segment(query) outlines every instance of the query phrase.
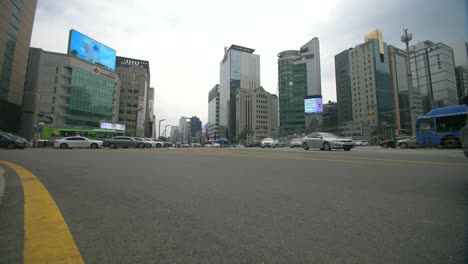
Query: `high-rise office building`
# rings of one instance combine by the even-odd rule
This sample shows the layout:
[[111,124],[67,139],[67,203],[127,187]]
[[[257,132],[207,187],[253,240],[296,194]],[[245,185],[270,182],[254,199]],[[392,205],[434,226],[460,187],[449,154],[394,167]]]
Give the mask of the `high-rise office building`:
[[70,55],[44,51],[37,48],[31,48],[29,54],[27,75],[25,83],[25,91],[23,99],[22,134],[26,137],[31,138],[39,123],[57,128],[66,127],[100,128],[100,122],[117,123],[118,118],[120,85],[118,76],[113,72],[86,61],[82,60]]
[[[290,50],[284,51],[278,54],[278,75],[279,97],[280,129],[280,134],[283,136],[303,133],[306,127],[306,116],[304,112],[304,98],[307,96],[321,96],[321,80],[320,57],[320,52],[319,39],[316,37],[303,45],[299,50]],[[313,117],[321,119],[318,114]]]
[[200,119],[196,116],[194,116],[190,118],[190,140],[188,140],[192,143],[201,143],[202,135],[202,123]]
[[351,49],[342,52],[335,56],[335,75],[336,83],[337,105],[338,124],[353,121],[353,104],[351,84],[351,72],[350,57],[349,53]]
[[460,104],[462,104],[463,97],[468,93],[468,43],[463,40],[459,40],[454,42],[449,45],[452,48],[454,57],[456,78],[458,98]]
[[323,120],[322,127],[324,131],[330,131],[334,132],[337,130],[338,126],[338,119],[337,104],[336,102],[328,101],[328,103],[327,104],[323,104]]
[[416,124],[412,124],[411,117],[411,112],[412,110],[416,116],[423,115],[421,94],[420,94],[419,90],[413,88],[413,99],[412,105],[410,102],[411,98],[408,86],[409,70],[406,63],[407,57],[406,51],[391,45],[388,46],[389,55],[390,77],[394,100],[395,129],[401,129],[407,133],[413,129]]
[[155,128],[156,128],[155,124],[154,105],[154,97],[155,89],[152,87],[148,87],[147,93],[146,108],[146,114],[145,121],[146,119],[145,126],[145,137],[151,138],[155,138],[156,136]]
[[179,138],[182,142],[186,141],[190,141],[190,132],[191,126],[190,128],[191,123],[190,122],[190,118],[183,116],[179,119]]
[[37,2],[37,0],[24,1],[0,0],[0,114],[0,130],[4,130],[16,132],[20,129],[21,110],[28,59],[29,50],[32,31]]
[[210,91],[208,95],[208,113],[207,134],[209,139],[217,139],[219,136],[219,86],[217,83]]
[[239,135],[245,131],[252,138],[248,138],[255,141],[268,137],[277,138],[278,136],[278,97],[264,90],[261,86],[256,89],[244,89],[242,88],[237,91],[236,100],[237,105],[236,110],[237,135]]
[[241,88],[248,89],[257,89],[260,85],[260,56],[252,53],[256,50],[249,48],[233,45],[229,48],[225,48],[224,56],[220,64],[220,79],[219,88],[220,92],[219,115],[219,129],[220,137],[225,137],[231,139],[235,139],[237,130],[236,125],[236,96],[237,90]]
[[344,109],[339,106],[339,118],[341,122],[349,121],[344,118],[343,111],[349,111],[349,93],[351,97],[352,121],[362,123],[367,123],[374,124],[381,123],[394,124],[394,101],[392,87],[391,87],[387,44],[383,41],[382,34],[379,30],[372,32],[364,37],[365,42],[339,54],[334,59],[340,63],[335,65],[336,78],[337,84],[338,104],[341,104],[342,100],[345,99]]
[[456,82],[454,58],[452,49],[448,46],[442,43],[437,43],[427,40],[416,44],[410,47],[410,66],[412,74],[412,87],[421,92],[423,111],[424,114],[435,108],[456,105],[458,104],[458,98]]
[[461,66],[459,66],[455,68],[456,79],[457,89],[459,104],[463,104],[463,99],[468,93],[468,72]]
[[136,136],[141,137],[145,136],[145,125],[147,113],[147,93],[150,83],[150,75],[149,62],[147,61],[117,56],[116,59],[116,72],[119,76],[121,81],[120,94],[119,123],[126,125],[126,134],[130,136]]

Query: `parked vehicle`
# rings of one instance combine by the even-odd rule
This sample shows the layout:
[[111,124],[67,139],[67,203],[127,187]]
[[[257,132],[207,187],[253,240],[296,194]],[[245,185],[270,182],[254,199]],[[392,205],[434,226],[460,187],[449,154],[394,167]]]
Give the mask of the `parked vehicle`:
[[146,141],[138,140],[134,138],[125,136],[119,136],[108,140],[104,140],[103,144],[101,145],[104,147],[108,147],[114,149],[119,147],[122,148],[145,148],[146,144],[147,144]]
[[0,136],[0,148],[4,148],[13,149],[17,148],[22,149],[26,148],[30,146],[31,146],[30,142],[23,138],[14,135],[9,133],[1,133]]
[[252,141],[254,142],[249,142],[245,144],[245,147],[261,147],[261,142],[257,141]]
[[410,148],[416,148],[418,147],[416,137],[410,137],[412,138],[402,139],[397,141],[397,146],[403,149]]
[[293,138],[289,144],[290,148],[298,147],[302,147],[302,138]]
[[332,149],[343,149],[346,151],[350,151],[354,146],[354,142],[350,139],[340,138],[334,134],[328,133],[319,132],[317,133],[312,133],[308,135],[302,139],[302,144],[304,149],[307,150],[310,148],[318,148],[322,150],[330,151]]
[[[164,147],[164,148],[172,146],[172,143],[171,142],[167,142],[160,139],[152,139],[156,144],[156,148],[160,148]],[[179,144],[181,143],[179,142],[178,142]],[[179,147],[178,145],[177,147]]]
[[275,147],[274,142],[275,142],[273,138],[264,138],[263,140],[262,138],[261,144],[261,148],[268,147]]
[[286,145],[286,143],[284,141],[276,140],[275,139],[273,147],[285,147]]
[[92,140],[85,137],[75,136],[71,137],[67,137],[56,140],[55,139],[54,145],[53,147],[57,149],[60,148],[60,149],[79,148],[89,148],[96,149],[101,147],[103,143],[103,141],[97,140]]
[[355,146],[367,146],[369,145],[369,141],[367,140],[355,140],[354,143]]
[[387,148],[391,147],[392,148],[396,148],[398,145],[398,141],[401,140],[409,139],[412,137],[403,135],[398,137],[397,137],[394,139],[385,140],[379,143],[382,148]]
[[156,146],[156,142],[154,141],[150,138],[144,138],[145,141],[149,143],[150,144],[146,146],[149,148],[155,148]]

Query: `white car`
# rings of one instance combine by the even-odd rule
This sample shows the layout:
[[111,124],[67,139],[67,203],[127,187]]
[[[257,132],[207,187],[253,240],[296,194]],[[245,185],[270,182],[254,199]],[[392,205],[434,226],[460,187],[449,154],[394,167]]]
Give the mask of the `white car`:
[[354,142],[355,146],[367,146],[369,145],[369,141],[365,140],[355,140]]
[[275,147],[275,140],[272,138],[264,138],[263,140],[262,138],[261,144],[261,148],[268,147]]
[[66,149],[71,148],[89,148],[96,149],[101,147],[103,143],[103,141],[97,140],[92,140],[85,137],[78,136],[75,136],[71,137],[67,137],[56,140],[54,144],[54,148]]

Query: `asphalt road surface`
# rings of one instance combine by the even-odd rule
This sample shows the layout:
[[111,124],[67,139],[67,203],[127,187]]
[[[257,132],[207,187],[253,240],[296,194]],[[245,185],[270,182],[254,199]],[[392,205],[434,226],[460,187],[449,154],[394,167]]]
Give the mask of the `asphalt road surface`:
[[[402,150],[361,147],[348,152],[293,149],[180,149],[55,150],[51,149],[0,150],[0,160],[9,161],[28,169],[41,181],[55,201],[85,262],[92,263],[413,263],[466,263],[467,256],[468,161],[459,150]],[[22,263],[24,236],[23,188],[18,176],[12,169],[0,164],[6,171],[6,192],[0,208],[0,263]]]

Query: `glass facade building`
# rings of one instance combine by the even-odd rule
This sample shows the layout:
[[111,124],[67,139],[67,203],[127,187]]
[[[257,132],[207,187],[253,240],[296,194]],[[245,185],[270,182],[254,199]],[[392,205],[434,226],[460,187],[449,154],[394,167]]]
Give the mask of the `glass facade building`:
[[412,74],[412,85],[421,92],[423,111],[425,114],[435,108],[458,105],[458,98],[455,73],[455,66],[453,53],[450,47],[442,43],[435,43],[431,41],[424,41],[410,47],[410,66]]
[[305,44],[298,50],[290,50],[284,51],[278,54],[278,76],[279,98],[279,105],[280,125],[279,132],[281,136],[285,136],[305,133],[306,127],[310,129],[312,124],[320,125],[322,119],[320,114],[306,116],[304,112],[304,98],[307,96],[321,96],[321,78],[319,38],[315,37]]
[[219,104],[219,136],[233,140],[237,138],[236,131],[236,96],[238,89],[242,88],[251,89],[257,89],[260,85],[260,56],[252,53],[256,50],[236,45],[233,45],[229,48],[225,48],[225,53],[223,59],[220,63]]
[[87,62],[65,54],[44,51],[37,48],[31,48],[29,53],[28,68],[26,77],[22,111],[21,125],[24,137],[31,138],[37,129],[39,122],[51,127],[76,127],[91,129],[100,127],[100,123],[117,123],[119,110],[120,82],[116,73],[104,69]]
[[346,50],[335,56],[335,74],[336,82],[337,104],[337,118],[339,124],[351,121],[353,120],[352,101],[351,84],[351,80],[350,59],[349,50]]
[[66,119],[66,123],[71,126],[90,127],[99,127],[101,122],[112,123],[114,102],[113,100],[115,91],[115,82],[112,80],[78,68],[74,68],[72,71],[72,76],[68,104]]
[[17,132],[20,127],[21,108],[23,97],[25,77],[26,74],[28,55],[34,18],[37,4],[37,0],[30,0],[26,1],[20,0],[0,0],[0,113],[7,113],[0,115],[0,130],[4,130]]
[[285,51],[278,54],[278,77],[279,93],[280,129],[279,127],[280,136],[284,136],[303,133],[305,128],[304,97],[307,96],[307,67],[305,63],[294,63],[301,58],[300,51],[291,50],[289,51]]

